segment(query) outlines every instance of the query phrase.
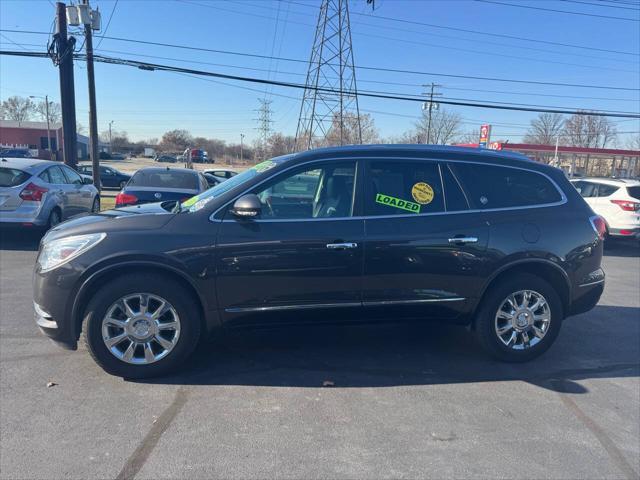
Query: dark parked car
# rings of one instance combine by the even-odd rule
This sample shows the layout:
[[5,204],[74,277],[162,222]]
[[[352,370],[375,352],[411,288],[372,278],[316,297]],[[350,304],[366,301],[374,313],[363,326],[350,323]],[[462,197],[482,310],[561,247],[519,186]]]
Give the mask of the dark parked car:
[[164,201],[184,201],[210,188],[203,174],[193,170],[180,168],[158,167],[150,167],[138,170],[123,189],[116,197],[116,206],[136,205],[146,203]]
[[502,360],[518,362],[533,359],[551,347],[565,318],[594,308],[604,288],[604,273],[601,267],[604,221],[594,214],[561,171],[516,154],[466,148],[386,145],[323,149],[275,158],[260,164],[177,206],[169,201],[86,216],[57,226],[42,241],[34,276],[34,302],[41,331],[67,348],[75,349],[82,331],[93,358],[108,372],[127,377],[145,377],[162,374],[181,364],[204,336],[221,327],[307,322],[433,320],[469,326],[488,353]]
[[207,181],[209,188],[216,186],[226,180],[226,178],[219,177],[209,173],[204,172],[203,175]]
[[[106,166],[100,166],[100,182],[102,187],[123,189],[131,177],[131,175],[121,172],[114,168]],[[92,165],[78,165],[78,171],[83,174],[92,177],[93,173]]]
[[32,158],[32,154],[28,151],[30,150],[22,149],[8,148],[10,149],[0,149],[0,157],[9,158]]
[[170,155],[159,155],[161,156],[156,157],[155,161],[157,162],[166,163],[176,163],[178,159],[174,156]]

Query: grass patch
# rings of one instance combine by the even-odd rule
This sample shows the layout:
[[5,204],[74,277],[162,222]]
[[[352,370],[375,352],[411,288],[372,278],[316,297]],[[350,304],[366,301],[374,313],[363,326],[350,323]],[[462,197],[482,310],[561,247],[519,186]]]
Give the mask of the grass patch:
[[102,211],[112,209],[115,207],[115,197],[113,196],[109,196],[101,195],[101,199],[100,203]]

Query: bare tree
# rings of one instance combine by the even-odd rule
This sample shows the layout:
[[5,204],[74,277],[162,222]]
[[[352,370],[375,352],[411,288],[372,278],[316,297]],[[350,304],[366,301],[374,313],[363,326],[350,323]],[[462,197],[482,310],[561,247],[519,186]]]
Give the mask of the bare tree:
[[343,118],[343,122],[342,137],[340,130],[340,120],[338,115],[334,116],[332,124],[323,141],[319,142],[323,146],[330,146],[362,144],[370,144],[379,142],[379,135],[373,119],[370,114],[361,114],[360,119],[361,143],[358,134],[358,123],[356,114],[346,114]]
[[[61,107],[59,103],[51,101],[49,101],[48,116],[49,116],[48,120],[51,125],[55,124],[60,122],[61,118]],[[43,100],[38,103],[35,107],[35,112],[39,114],[43,121],[47,122],[47,102]]]
[[626,143],[626,148],[630,150],[635,150],[640,151],[640,135],[636,135],[634,136],[629,138]]
[[606,117],[590,115],[586,112],[578,114],[575,114],[566,120],[563,131],[565,140],[569,145],[574,146],[597,148],[604,148],[608,144],[617,141],[617,131],[615,125]]
[[35,104],[28,98],[17,96],[13,96],[2,102],[2,116],[4,119],[16,121],[20,124],[20,123],[31,120],[35,111]]
[[181,152],[188,147],[189,147],[193,139],[190,133],[185,130],[176,129],[165,133],[160,141],[159,146],[163,151]]
[[428,111],[423,111],[420,120],[416,122],[414,130],[405,133],[402,138],[406,143],[437,144],[445,145],[452,142],[460,135],[460,131],[462,124],[462,117],[457,113],[448,111],[444,109],[432,111],[430,123]]
[[523,143],[546,145],[554,145],[558,137],[562,135],[565,124],[565,119],[563,115],[556,113],[542,113],[530,122],[530,126],[523,139]]
[[479,131],[475,130],[471,130],[464,133],[460,134],[456,140],[458,143],[467,144],[477,144],[479,141]]
[[285,135],[279,132],[275,132],[269,137],[268,142],[269,156],[273,157],[291,153],[295,152],[295,137]]

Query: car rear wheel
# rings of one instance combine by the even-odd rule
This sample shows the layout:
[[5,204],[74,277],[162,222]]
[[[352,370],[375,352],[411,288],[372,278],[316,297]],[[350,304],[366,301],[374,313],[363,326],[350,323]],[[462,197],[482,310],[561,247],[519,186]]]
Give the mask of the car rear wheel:
[[100,201],[99,197],[96,196],[93,201],[92,205],[91,210],[92,213],[99,212],[100,210]]
[[85,342],[95,361],[108,373],[127,378],[147,378],[167,374],[180,366],[194,350],[200,338],[200,315],[189,293],[182,285],[170,278],[156,275],[142,274],[133,274],[117,278],[100,289],[86,308],[84,334]]
[[531,360],[542,354],[553,344],[559,332],[563,316],[562,304],[558,295],[550,284],[539,277],[529,274],[519,274],[512,277],[506,278],[490,288],[482,302],[476,318],[475,329],[479,342],[486,351],[498,359],[509,362],[522,362]]
[[48,219],[47,226],[47,230],[52,228],[59,224],[61,221],[61,215],[60,211],[56,208],[54,208],[51,212]]

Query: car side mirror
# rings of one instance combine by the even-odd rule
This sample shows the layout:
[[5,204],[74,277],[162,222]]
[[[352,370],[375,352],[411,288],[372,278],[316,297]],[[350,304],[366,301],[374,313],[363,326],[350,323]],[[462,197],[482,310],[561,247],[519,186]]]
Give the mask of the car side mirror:
[[254,194],[246,194],[236,200],[233,206],[230,210],[231,213],[237,217],[244,218],[253,218],[257,217],[261,214],[262,206],[259,198]]
[[83,184],[88,185],[93,184],[93,178],[83,177]]

